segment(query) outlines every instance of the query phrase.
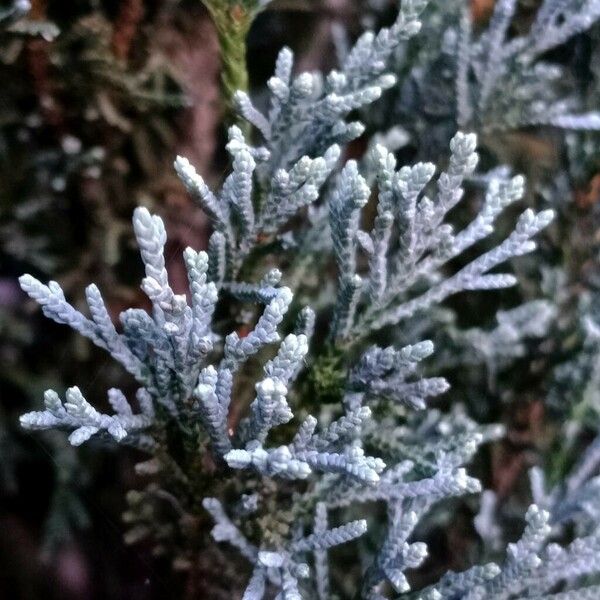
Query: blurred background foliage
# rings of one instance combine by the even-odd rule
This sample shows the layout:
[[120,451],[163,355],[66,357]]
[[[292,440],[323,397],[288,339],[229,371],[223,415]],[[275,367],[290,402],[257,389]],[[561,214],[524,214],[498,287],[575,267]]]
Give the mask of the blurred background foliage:
[[[82,303],[85,284],[96,281],[115,317],[125,307],[146,305],[138,284],[142,270],[132,242],[130,219],[134,206],[146,205],[166,219],[171,257],[178,256],[184,247],[205,248],[206,221],[178,184],[171,165],[175,154],[187,156],[210,184],[220,180],[228,165],[222,148],[227,123],[233,118],[221,86],[228,70],[221,65],[218,32],[201,0],[32,0],[31,10],[22,18],[13,18],[6,3],[0,36],[0,424],[0,598],[82,598],[139,599],[194,596],[203,585],[171,572],[167,558],[153,557],[150,546],[124,546],[121,516],[126,504],[121,490],[136,488],[135,453],[73,452],[62,436],[25,434],[18,427],[18,415],[37,405],[46,387],[61,390],[74,381],[81,382],[91,403],[103,409],[107,387],[132,388],[129,379],[103,354],[65,328],[53,324],[23,298],[16,277],[27,271],[43,280],[57,279],[76,305]],[[450,303],[469,319],[445,326],[438,341],[449,353],[465,348],[465,328],[492,327],[496,309],[545,295],[558,304],[561,312],[548,338],[524,340],[523,358],[508,367],[475,361],[457,374],[442,357],[431,369],[450,378],[455,394],[484,422],[500,420],[509,425],[508,438],[492,447],[484,480],[508,506],[527,486],[526,472],[540,450],[551,448],[556,459],[548,468],[558,479],[578,452],[565,438],[559,423],[566,420],[586,439],[598,426],[598,390],[588,382],[600,380],[599,350],[585,326],[587,316],[600,302],[598,247],[600,240],[600,141],[597,134],[564,133],[548,128],[528,128],[481,134],[482,160],[492,165],[500,161],[529,176],[530,204],[557,209],[561,216],[534,259],[544,263],[542,278],[528,261],[521,261],[521,286],[491,305],[485,295],[460,296]],[[348,149],[349,155],[362,155],[373,127],[396,135],[398,162],[443,159],[448,140],[457,127],[441,31],[457,20],[456,0],[433,4],[434,17],[413,46],[399,85],[364,116],[368,132]],[[365,28],[390,23],[396,8],[395,0],[276,0],[256,18],[247,36],[247,84],[259,104],[280,46],[289,44],[299,56],[298,70],[334,68],[347,43]],[[569,41],[553,58],[566,67],[584,106],[597,107],[600,100],[600,30],[597,26]],[[473,549],[465,517],[437,529],[433,570],[457,569],[458,548]],[[471,9],[476,23],[486,26],[494,0],[472,0]],[[184,266],[174,259],[168,264],[175,291],[185,290]],[[206,580],[226,563],[215,560],[216,550],[194,576]],[[522,0],[519,25],[525,27],[538,2]]]

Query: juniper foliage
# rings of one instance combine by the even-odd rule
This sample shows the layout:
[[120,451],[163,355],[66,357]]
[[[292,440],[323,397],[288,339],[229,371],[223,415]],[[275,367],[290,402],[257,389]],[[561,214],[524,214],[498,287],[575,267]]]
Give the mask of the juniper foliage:
[[[519,132],[525,127],[549,127],[570,131],[597,131],[600,127],[600,115],[590,71],[595,71],[596,56],[587,53],[585,35],[594,36],[600,15],[600,7],[595,0],[542,0],[535,11],[516,0],[501,0],[494,2],[491,17],[476,17],[469,4],[460,0],[430,4],[421,35],[394,55],[393,71],[401,82],[395,93],[389,96],[381,110],[365,113],[365,118],[390,133],[393,144],[411,144],[427,157],[435,157],[436,147],[445,142],[457,128],[478,132],[491,153],[503,152],[496,136]],[[585,66],[580,71],[572,69],[572,52],[579,53]],[[582,149],[583,145],[577,142],[573,148]]]
[[462,17],[456,43],[457,67],[456,89],[457,93],[457,121],[462,127],[472,122],[487,130],[512,129],[528,125],[549,125],[571,129],[599,129],[600,116],[599,112],[578,113],[582,102],[576,94],[564,88],[561,81],[566,74],[561,67],[546,59],[548,53],[576,35],[590,28],[600,18],[600,5],[595,0],[579,1],[545,0],[540,7],[527,33],[523,35],[509,36],[509,30],[518,8],[516,0],[502,0],[495,3],[494,11],[487,28],[476,41],[472,36],[472,25],[466,12]]
[[[548,491],[539,476],[520,540],[508,545],[506,560],[446,573],[438,581],[411,592],[411,573],[429,557],[419,529],[441,504],[482,491],[482,483],[465,469],[480,448],[504,436],[502,425],[478,423],[456,402],[450,411],[427,406],[450,388],[445,378],[426,374],[422,367],[436,351],[431,340],[415,338],[408,344],[398,343],[393,331],[419,331],[449,297],[464,292],[503,290],[518,283],[509,263],[536,249],[536,240],[553,219],[553,210],[523,210],[503,241],[493,236],[498,218],[524,196],[525,178],[500,172],[477,175],[477,135],[461,131],[452,136],[445,168],[422,162],[398,168],[396,156],[382,144],[372,145],[363,161],[341,161],[342,146],[364,133],[362,124],[346,120],[353,112],[374,102],[397,81],[391,70],[401,44],[418,33],[425,0],[405,0],[392,27],[361,36],[338,71],[293,76],[293,53],[283,48],[277,60],[268,112],[261,113],[244,91],[235,96],[239,111],[257,129],[262,141],[253,146],[238,127],[230,127],[227,147],[233,167],[219,191],[212,191],[186,158],[177,157],[174,170],[210,219],[213,229],[207,251],[184,250],[183,258],[190,286],[184,294],[172,290],[164,256],[166,233],[161,218],[140,207],[134,212],[133,225],[146,275],[141,286],[150,301],[151,313],[138,308],[124,311],[116,328],[95,285],[86,290],[89,317],[69,303],[56,281],[46,285],[25,274],[20,284],[50,319],[68,325],[108,352],[138,382],[137,413],[120,390],[109,390],[112,416],[95,410],[76,387],[68,388],[64,403],[52,389],[45,394],[45,410],[22,415],[25,429],[66,429],[74,446],[96,437],[129,444],[150,455],[137,471],[154,479],[145,490],[129,494],[129,542],[151,536],[161,550],[176,543],[172,528],[157,518],[156,504],[167,503],[177,514],[185,559],[192,562],[197,545],[191,523],[211,515],[213,541],[230,545],[251,565],[243,599],[258,600],[273,592],[282,600],[359,595],[366,598],[474,599],[593,597],[596,587],[582,587],[600,574],[598,521],[594,506],[598,445],[595,441],[562,488]],[[530,65],[556,44],[587,27],[596,16],[597,5],[545,1],[528,38],[505,39],[515,3],[499,1],[488,31],[476,43],[462,37],[458,92],[464,126],[477,111],[487,111],[496,86],[516,72],[527,78],[536,67],[544,80],[549,69]],[[492,369],[523,354],[522,339],[544,334],[555,309],[540,301],[499,313],[494,331],[468,330],[461,339],[467,356],[479,355]],[[340,380],[338,405],[311,398],[310,376],[333,356]],[[594,115],[575,116],[548,102],[517,124],[546,123],[595,127]],[[330,550],[346,543],[360,550],[361,560],[349,569],[352,590],[330,576]],[[449,216],[470,191],[477,196],[473,180],[485,186],[474,215],[464,226],[452,226]],[[337,273],[336,290],[316,290],[303,280],[306,272]],[[493,510],[488,504],[476,522],[483,539],[493,539]],[[218,315],[244,311],[249,306],[248,328]],[[565,540],[566,523],[575,524],[579,537],[563,546],[550,540]],[[378,345],[386,332],[394,343]],[[376,514],[386,512],[385,531]],[[326,334],[314,325],[329,321]],[[314,309],[304,304],[312,296]]]

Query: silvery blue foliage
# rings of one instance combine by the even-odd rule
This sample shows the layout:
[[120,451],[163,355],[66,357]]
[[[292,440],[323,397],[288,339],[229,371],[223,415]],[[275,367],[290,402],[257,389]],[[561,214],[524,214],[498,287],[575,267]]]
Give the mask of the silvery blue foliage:
[[432,354],[434,350],[433,343],[428,340],[411,346],[407,346],[399,350],[392,347],[387,348],[373,347],[367,350],[358,364],[350,374],[349,383],[352,390],[362,392],[368,396],[382,397],[415,409],[424,409],[426,405],[426,398],[444,393],[450,387],[444,378],[422,378],[416,381],[406,381],[416,372],[419,362]]
[[110,317],[97,287],[92,285],[87,288],[86,297],[91,318],[86,317],[67,302],[59,285],[54,281],[45,286],[28,274],[20,278],[21,287],[42,306],[45,315],[58,322],[68,325],[108,352],[174,416],[179,414],[181,402],[189,396],[198,378],[201,362],[213,346],[213,335],[210,327],[217,296],[215,283],[207,281],[208,258],[205,252],[197,253],[190,249],[186,250],[185,259],[191,290],[191,307],[183,295],[176,295],[169,285],[164,259],[165,229],[161,219],[140,208],[135,211],[133,223],[146,273],[141,287],[152,302],[152,316],[140,309],[128,309],[121,314],[122,333],[118,333]]
[[483,365],[487,368],[490,387],[494,387],[497,374],[518,358],[526,354],[528,341],[539,339],[543,339],[557,320],[557,307],[548,300],[534,300],[507,311],[498,311],[495,317],[497,324],[494,328],[479,327],[462,330],[456,327],[448,327],[449,340],[443,339],[448,347],[445,351],[437,353],[436,362],[438,367],[447,369],[463,365]]
[[[138,446],[152,455],[137,471],[144,474],[162,474],[165,489],[150,486],[132,502],[164,501],[178,514],[181,527],[203,521],[192,514],[201,504],[213,521],[212,538],[235,547],[253,569],[243,599],[258,600],[274,592],[279,600],[332,597],[334,584],[329,577],[328,550],[372,533],[368,506],[376,506],[388,512],[383,538],[369,541],[372,548],[361,575],[363,598],[379,599],[411,592],[410,572],[428,557],[417,527],[437,503],[482,491],[482,484],[465,468],[481,446],[505,435],[502,425],[476,423],[459,404],[446,411],[426,406],[450,388],[444,377],[422,376],[422,364],[435,352],[433,342],[418,337],[407,345],[373,345],[377,334],[429,317],[448,297],[464,291],[505,289],[518,283],[507,263],[536,249],[535,237],[552,221],[553,211],[524,210],[504,241],[491,240],[499,216],[523,197],[525,181],[521,176],[509,177],[505,169],[477,176],[477,136],[459,131],[451,139],[448,165],[437,176],[434,164],[422,162],[399,168],[394,154],[383,144],[373,145],[363,161],[349,161],[338,169],[343,144],[363,133],[362,124],[345,122],[351,112],[371,103],[396,82],[389,67],[402,42],[418,33],[424,0],[405,0],[392,27],[361,36],[338,72],[292,76],[292,54],[284,48],[269,84],[272,96],[268,114],[261,114],[245,93],[236,95],[240,111],[262,135],[264,145],[252,147],[238,126],[230,128],[227,147],[233,165],[218,194],[211,190],[187,159],[178,157],[174,167],[184,186],[209,216],[213,229],[206,252],[187,248],[182,255],[189,281],[188,294],[178,294],[171,288],[164,253],[166,233],[162,220],[144,208],[135,210],[133,225],[145,270],[142,286],[152,308],[124,310],[117,329],[95,285],[86,290],[89,318],[73,307],[55,281],[46,285],[25,274],[20,284],[51,319],[70,326],[113,356],[141,384],[136,415],[119,390],[108,392],[114,416],[98,413],[75,387],[67,390],[65,404],[53,390],[46,393],[46,410],[22,416],[22,426],[31,429],[69,429],[73,446],[99,435]],[[520,541],[510,545],[503,566],[492,563],[443,576],[437,583],[411,595],[425,600],[541,597],[563,583],[576,589],[582,576],[600,573],[598,530],[588,531],[566,547],[548,542],[554,528],[584,512],[594,520],[595,471],[600,453],[595,442],[562,490],[546,492],[541,483]],[[532,61],[551,47],[533,38],[505,40],[514,3],[500,1],[488,32],[476,44],[462,39],[461,86],[477,81],[477,107],[485,108],[507,73],[500,58],[530,52]],[[543,335],[555,313],[546,303],[534,303],[498,314],[498,327],[490,332],[471,330],[463,334],[464,347],[491,366],[521,354],[523,338]],[[541,15],[535,27],[560,41],[589,25],[575,15],[573,2],[545,2],[561,13]],[[473,218],[459,229],[447,219],[473,182],[484,191]],[[337,293],[326,285],[317,294],[314,309],[304,306],[306,273],[337,269]],[[335,377],[341,403],[328,406],[307,382],[311,376]],[[236,318],[218,319],[221,299],[235,299],[226,307],[233,312],[250,305],[243,329]],[[565,124],[565,113],[544,104],[548,122]],[[477,525],[484,534],[493,522],[489,505]],[[460,88],[462,109],[471,114],[474,97]],[[153,517],[141,511],[145,536]],[[595,2],[586,2],[584,15],[595,15]],[[540,117],[528,115],[524,123],[540,122]],[[328,371],[330,356],[342,358]]]
[[346,123],[345,118],[354,110],[370,104],[379,98],[384,90],[394,85],[397,79],[389,73],[389,64],[396,49],[406,40],[416,35],[422,27],[418,17],[427,4],[427,0],[405,0],[401,4],[397,19],[391,27],[382,29],[376,34],[369,32],[363,34],[349,53],[340,69],[333,71],[325,78],[318,74],[304,73],[292,78],[293,54],[288,48],[283,49],[278,57],[274,75],[268,83],[272,96],[268,115],[261,114],[253,105],[246,93],[238,92],[237,99],[240,113],[262,133],[271,157],[264,170],[264,176],[287,179],[286,171],[304,155],[319,156],[334,144],[345,143],[360,136],[364,129],[361,123],[354,122]]
[[[382,146],[375,146],[369,158],[378,183],[378,212],[371,232],[359,231],[357,209],[366,202],[366,182],[351,162],[342,172],[332,196],[329,222],[341,277],[336,312],[334,335],[351,341],[407,319],[440,303],[449,296],[465,290],[492,290],[513,286],[516,282],[513,275],[505,273],[489,273],[492,269],[511,258],[531,252],[536,247],[532,238],[552,221],[553,213],[550,209],[536,214],[529,209],[522,213],[512,234],[496,247],[480,255],[450,277],[442,278],[439,271],[448,263],[494,232],[494,223],[503,210],[522,197],[524,181],[520,175],[509,180],[495,179],[490,181],[480,212],[470,224],[457,233],[443,220],[464,196],[463,183],[474,171],[478,161],[475,135],[457,133],[450,143],[451,156],[448,169],[440,174],[435,186],[436,195],[430,198],[426,190],[435,172],[435,165],[422,163],[396,170],[395,158]],[[365,294],[361,294],[355,267],[358,242],[370,260],[365,278],[370,282]],[[344,198],[345,207],[334,208],[341,202],[335,198]],[[361,298],[365,304],[361,312]]]
[[[403,570],[419,567],[427,556],[427,545],[421,542],[408,543],[407,539],[412,533],[419,519],[419,514],[414,510],[406,511],[401,502],[390,502],[388,506],[389,516],[389,528],[385,542],[376,561],[365,577],[365,592],[372,597],[376,594],[378,584],[388,578],[395,590],[401,593],[411,589]],[[423,509],[425,505],[421,504],[419,508]]]
[[[283,600],[288,598],[301,599],[299,579],[307,579],[310,570],[304,559],[308,554],[323,555],[328,549],[356,539],[365,533],[367,525],[365,520],[354,521],[335,528],[327,528],[326,516],[317,517],[314,532],[306,536],[301,535],[291,540],[286,547],[275,551],[258,548],[248,541],[226,514],[219,500],[212,498],[206,498],[203,503],[215,522],[212,532],[213,538],[217,541],[225,541],[235,547],[254,565],[252,576],[243,597],[246,600],[261,600],[265,594],[267,582],[272,583],[279,591],[278,597]],[[320,587],[322,593],[327,588]],[[321,586],[328,585],[322,581]],[[323,505],[318,510],[323,511]]]
[[116,389],[109,390],[108,397],[115,414],[111,416],[99,413],[85,399],[77,387],[71,387],[66,392],[66,402],[62,402],[54,390],[47,390],[44,396],[45,410],[41,412],[31,412],[21,416],[21,425],[29,429],[66,429],[72,432],[68,439],[73,446],[79,446],[93,436],[103,431],[119,443],[127,437],[127,441],[144,449],[153,444],[152,438],[139,434],[151,426],[155,416],[151,400],[143,387],[138,392],[137,398],[142,412],[136,415],[132,413],[132,408],[121,391]]
[[521,356],[525,353],[524,342],[527,338],[542,338],[546,333],[549,326],[556,317],[556,307],[547,301],[539,300],[525,303],[514,309],[506,311],[499,311],[496,315],[497,326],[493,329],[485,332],[479,329],[472,329],[464,332],[465,342],[471,347],[472,351],[482,357],[490,367],[496,369],[509,359]]
[[[600,539],[597,529],[593,533],[579,538],[565,547],[549,542],[552,532],[550,513],[534,504],[528,509],[526,516],[526,527],[519,541],[508,545],[507,557],[502,565],[490,563],[482,567],[474,567],[463,573],[449,572],[436,584],[418,596],[424,600],[462,598],[473,600],[492,598],[499,600],[513,598],[555,598],[550,592],[561,582],[570,582],[582,576],[597,574],[600,566],[597,556]],[[571,592],[565,597],[591,597],[596,588],[594,586],[587,588],[583,587]],[[557,598],[563,597],[558,593]]]
[[458,112],[456,121],[463,127],[472,121],[487,129],[517,128],[525,125],[544,124],[571,129],[600,129],[600,112],[578,113],[579,103],[576,95],[557,97],[563,75],[561,68],[543,58],[547,53],[582,31],[589,29],[600,17],[600,4],[595,0],[544,0],[529,30],[525,35],[509,38],[508,31],[517,9],[517,0],[501,0],[496,3],[488,28],[478,39],[473,40],[472,27],[466,12],[461,21],[457,42],[457,74],[456,87]]
[[[502,425],[479,425],[468,416],[460,405],[456,405],[450,414],[445,414],[435,409],[430,409],[425,413],[414,413],[409,415],[404,426],[398,427],[391,418],[385,419],[375,427],[368,429],[365,436],[369,443],[379,448],[387,455],[393,457],[396,462],[401,462],[408,473],[413,472],[423,476],[433,476],[442,465],[447,469],[457,469],[471,460],[481,444],[502,438],[505,433]],[[468,480],[464,479],[466,485],[471,485]]]
[[[179,157],[175,162],[175,168],[186,187],[210,218],[215,229],[222,237],[227,250],[227,274],[234,276],[243,260],[262,237],[273,234],[301,209],[311,204],[318,198],[320,189],[335,166],[340,155],[340,145],[360,136],[364,129],[360,123],[345,123],[344,119],[353,110],[371,103],[380,97],[383,91],[395,84],[395,78],[387,72],[390,58],[400,42],[415,35],[420,29],[419,15],[426,4],[426,0],[408,0],[403,3],[397,20],[390,29],[382,29],[376,36],[368,32],[359,40],[340,72],[332,71],[324,82],[320,75],[304,73],[292,79],[293,55],[289,49],[283,49],[278,58],[274,75],[268,83],[273,96],[268,116],[261,114],[244,92],[238,92],[237,99],[239,110],[263,135],[266,145],[254,149],[247,144],[239,127],[230,128],[227,148],[233,159],[233,172],[226,180],[220,193],[214,194],[186,158]],[[252,196],[254,171],[257,175],[259,203],[255,207]],[[215,250],[211,255],[212,262],[220,263]]]
[[[294,416],[288,397],[291,387],[302,369],[314,317],[304,309],[299,321],[300,331],[281,340],[279,330],[293,299],[291,289],[280,285],[281,273],[271,270],[258,285],[221,283],[221,287],[239,298],[264,306],[253,330],[243,337],[234,332],[223,338],[220,361],[211,360],[218,340],[211,323],[218,295],[216,282],[208,281],[209,255],[187,249],[183,258],[189,274],[191,303],[170,288],[164,260],[165,231],[161,220],[140,208],[134,216],[134,227],[147,273],[141,285],[152,302],[152,316],[141,310],[127,310],[122,315],[123,334],[116,331],[95,287],[87,289],[91,320],[70,306],[56,283],[45,286],[27,275],[22,278],[23,288],[41,304],[48,317],[70,325],[108,351],[146,386],[137,397],[145,407],[141,416],[135,416],[119,392],[110,393],[117,416],[101,415],[85,401],[76,388],[69,389],[64,407],[54,392],[47,393],[47,411],[23,416],[22,425],[31,428],[64,427],[75,430],[70,439],[72,444],[80,444],[94,434],[106,430],[115,440],[135,439],[139,432],[158,433],[171,418],[183,426],[201,422],[214,454],[233,469],[250,469],[260,475],[288,480],[307,479],[323,473],[305,498],[331,508],[377,501],[388,503],[391,533],[364,584],[373,594],[387,578],[399,591],[408,589],[403,570],[416,567],[426,556],[424,545],[406,542],[421,514],[437,501],[480,490],[479,481],[468,476],[463,467],[481,444],[497,437],[502,431],[480,429],[466,418],[450,418],[446,424],[426,420],[420,425],[419,449],[410,456],[410,436],[397,427],[393,416],[376,424],[369,404],[385,401],[406,409],[424,409],[426,399],[448,390],[444,378],[417,378],[416,365],[434,351],[429,340],[399,349],[370,347],[349,374],[344,415],[320,425],[313,416],[306,416],[290,443],[272,446],[268,442],[272,430],[289,422]],[[309,550],[323,551],[330,546],[351,540],[364,531],[365,523],[322,532],[290,542],[290,546],[260,550],[249,543],[226,516],[217,500],[207,498],[204,505],[218,522],[213,534],[218,541],[228,540],[256,565],[246,597],[260,597],[267,581],[280,586],[284,597],[300,597],[301,579],[309,573],[294,556]],[[343,199],[352,198],[355,188],[363,199],[368,189],[358,174],[354,163],[339,175],[350,193],[334,192],[332,233],[335,257],[354,267],[355,245],[347,252],[349,242],[355,235],[355,207],[344,213]],[[235,374],[265,346],[280,342],[278,352],[264,366],[264,377],[256,385],[256,395],[235,435],[231,436],[228,424]],[[534,248],[530,239],[549,218],[526,213],[507,243],[470,264],[458,279],[473,288],[489,286],[473,281],[494,275],[485,275],[488,266]],[[522,182],[492,188],[475,223],[451,239],[450,247],[458,251],[488,232],[495,215],[507,202],[519,196]],[[410,170],[400,171],[401,188],[413,203],[432,170]],[[444,174],[439,185],[446,205],[459,200],[460,165],[458,175]],[[424,215],[415,209],[413,219],[403,231],[405,241],[417,222],[428,231]],[[428,239],[422,233],[406,244],[424,254]],[[364,442],[398,463],[389,463],[364,451]],[[453,159],[451,165],[475,163],[470,150]],[[445,213],[425,198],[425,208],[440,221]],[[319,588],[327,589],[325,569],[321,568]],[[442,300],[447,292],[437,294],[425,304]],[[408,270],[418,267],[418,260],[408,260]],[[337,318],[331,330],[339,335]],[[447,294],[461,288],[450,285]],[[334,228],[339,221],[339,238]]]
[[[493,133],[515,132],[524,127],[547,126],[570,130],[599,130],[600,114],[595,103],[586,102],[586,75],[577,74],[556,50],[572,42],[578,35],[589,32],[600,18],[600,7],[596,0],[544,0],[534,5],[537,11],[531,19],[531,5],[525,6],[516,0],[501,0],[494,3],[494,10],[490,18],[476,19],[470,3],[464,0],[449,0],[430,4],[420,35],[395,55],[393,69],[400,83],[395,94],[382,110],[365,113],[365,118],[374,120],[381,129],[399,130],[403,133],[401,145],[413,142],[425,156],[435,157],[436,148],[450,137],[457,127],[492,136],[485,138],[490,151],[498,150]],[[595,58],[588,63],[593,69]]]
[[[301,425],[291,444],[268,450],[261,445],[262,431],[246,445],[245,449],[234,449],[225,455],[226,462],[233,468],[253,467],[264,475],[277,476],[292,479],[305,479],[314,471],[321,471],[325,473],[341,473],[364,484],[376,484],[379,480],[379,473],[385,468],[385,464],[381,459],[367,456],[361,448],[351,444],[359,435],[362,423],[370,418],[372,412],[366,407],[349,413],[328,425],[322,432],[315,433],[317,420],[309,416]],[[287,423],[293,416],[284,399],[285,386],[279,392],[279,401],[284,404],[282,418],[277,424]],[[278,408],[270,409],[267,421],[273,421],[272,415]],[[274,397],[277,393],[270,384],[268,392]],[[272,398],[268,398],[267,401],[273,404]],[[260,401],[260,393],[255,403]]]

